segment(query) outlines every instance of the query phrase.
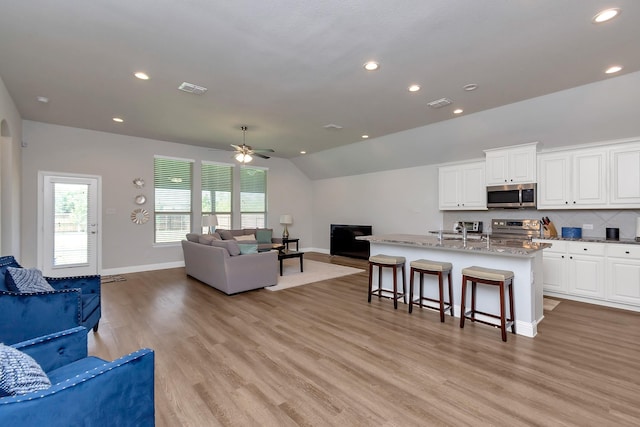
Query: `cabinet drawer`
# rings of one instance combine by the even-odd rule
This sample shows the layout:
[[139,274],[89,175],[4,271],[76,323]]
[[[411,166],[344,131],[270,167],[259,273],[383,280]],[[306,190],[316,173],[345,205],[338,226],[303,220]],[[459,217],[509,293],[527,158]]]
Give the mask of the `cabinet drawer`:
[[565,241],[549,240],[542,240],[542,242],[551,244],[552,246],[550,248],[544,249],[544,253],[545,252],[565,253],[567,249],[567,243],[569,243]]
[[629,259],[640,260],[640,245],[635,245],[631,244],[627,245],[613,244],[608,244],[607,247],[607,254],[609,257],[613,257]]
[[575,242],[568,242],[568,252],[576,255],[580,254],[589,255],[605,255],[605,244],[601,243]]

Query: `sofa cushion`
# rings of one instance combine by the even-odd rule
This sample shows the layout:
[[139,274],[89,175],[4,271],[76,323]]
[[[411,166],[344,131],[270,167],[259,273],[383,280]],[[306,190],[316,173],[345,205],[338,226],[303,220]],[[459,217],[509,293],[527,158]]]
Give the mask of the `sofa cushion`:
[[215,240],[211,241],[211,246],[221,247],[227,250],[230,256],[235,256],[240,255],[240,249],[237,242],[233,240],[219,240],[221,241]]
[[247,243],[239,243],[238,245],[240,250],[240,254],[242,255],[249,254],[253,254],[258,253],[258,244],[256,243],[249,244]]
[[271,229],[257,229],[256,232],[256,238],[259,244],[270,243],[272,238],[273,232]]
[[35,268],[21,268],[9,267],[7,270],[7,284],[9,288],[22,293],[44,292],[56,290],[43,278],[41,271]]
[[21,395],[49,388],[51,384],[50,380],[37,362],[28,355],[14,348],[0,344],[0,397]]
[[209,234],[204,234],[199,236],[199,240],[198,241],[200,244],[211,245],[211,242],[218,240],[213,235]]
[[247,234],[249,235],[236,236],[234,237],[236,241],[249,242],[257,242],[256,237],[254,234]]
[[222,239],[223,240],[233,240],[234,238],[234,236],[230,230],[219,230],[218,232]]
[[200,234],[194,233],[187,233],[186,235],[186,239],[191,242],[198,243],[199,241]]

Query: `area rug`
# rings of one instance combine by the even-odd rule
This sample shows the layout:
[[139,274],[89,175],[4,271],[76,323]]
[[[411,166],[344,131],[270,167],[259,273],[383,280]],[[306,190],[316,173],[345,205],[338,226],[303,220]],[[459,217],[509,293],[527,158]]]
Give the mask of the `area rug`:
[[127,280],[124,276],[116,275],[112,275],[110,276],[102,276],[101,278],[101,282],[102,284],[116,282],[122,282]]
[[365,270],[350,267],[320,262],[308,260],[304,260],[303,265],[304,272],[300,273],[300,264],[298,259],[288,259],[284,261],[283,276],[278,276],[278,281],[276,286],[265,287],[265,289],[272,291],[277,291],[289,288],[325,280],[362,272]]
[[558,304],[560,304],[561,301],[556,300],[548,298],[543,298],[543,310],[546,311],[551,311],[556,308]]

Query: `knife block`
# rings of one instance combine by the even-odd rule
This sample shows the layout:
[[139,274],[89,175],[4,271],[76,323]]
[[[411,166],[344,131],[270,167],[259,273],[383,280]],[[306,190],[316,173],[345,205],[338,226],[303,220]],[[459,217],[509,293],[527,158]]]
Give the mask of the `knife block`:
[[557,230],[552,222],[549,222],[548,224],[544,226],[544,237],[546,238],[557,237],[558,235]]

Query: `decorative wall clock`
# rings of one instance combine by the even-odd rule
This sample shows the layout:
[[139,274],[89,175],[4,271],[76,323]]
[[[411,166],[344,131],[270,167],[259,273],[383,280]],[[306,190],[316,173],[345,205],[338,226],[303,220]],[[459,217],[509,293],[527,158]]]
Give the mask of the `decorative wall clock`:
[[131,221],[136,224],[144,224],[148,221],[150,217],[149,213],[146,209],[142,209],[138,208],[138,209],[133,210],[131,214]]

